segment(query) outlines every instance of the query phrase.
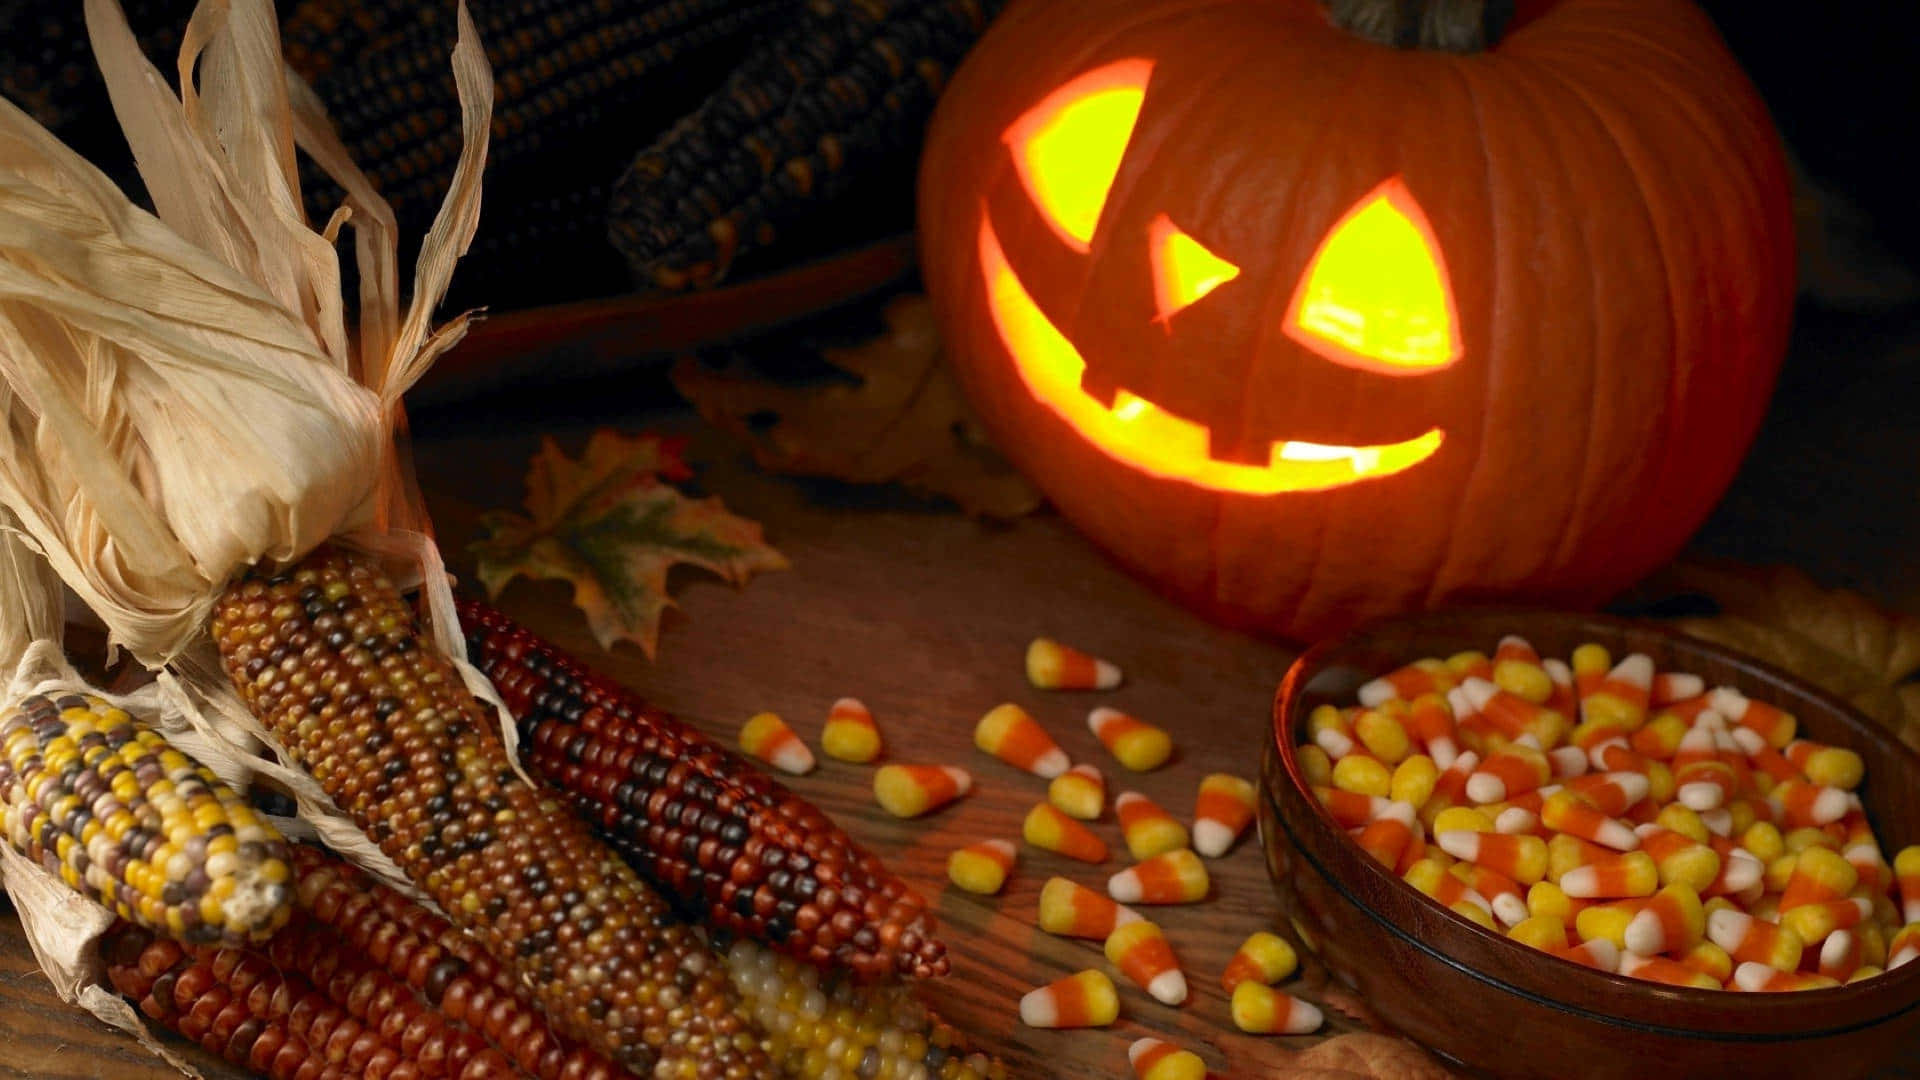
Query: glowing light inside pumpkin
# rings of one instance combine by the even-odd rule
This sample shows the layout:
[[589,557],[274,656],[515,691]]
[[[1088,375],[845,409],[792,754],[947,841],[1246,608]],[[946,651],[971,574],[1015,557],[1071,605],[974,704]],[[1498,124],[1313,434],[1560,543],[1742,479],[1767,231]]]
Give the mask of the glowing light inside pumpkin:
[[1091,240],[1123,159],[1145,97],[1145,88],[1154,64],[1146,59],[1128,59],[1104,65],[1066,83],[1024,114],[1005,133],[1019,176],[1034,204],[1063,241],[1081,253],[1089,252]]
[[1077,349],[1042,312],[1007,260],[993,227],[983,214],[979,242],[989,312],[1023,382],[1033,395],[1105,455],[1148,474],[1217,491],[1264,495],[1335,488],[1404,471],[1432,456],[1444,441],[1438,428],[1404,442],[1367,446],[1337,446],[1295,441],[1275,441],[1266,466],[1214,460],[1210,455],[1210,431],[1204,424],[1185,419],[1128,390],[1117,390],[1111,409],[1080,388],[1087,364]]
[[1174,314],[1198,301],[1220,286],[1240,275],[1240,268],[1216,255],[1191,236],[1179,229],[1164,212],[1156,217],[1149,227],[1149,240],[1157,310],[1157,321],[1164,323]]
[[1452,365],[1462,353],[1457,314],[1447,271],[1430,223],[1400,177],[1392,177],[1373,190],[1335,224],[1321,244],[1295,292],[1285,321],[1285,333],[1333,361],[1390,375],[1418,374]]

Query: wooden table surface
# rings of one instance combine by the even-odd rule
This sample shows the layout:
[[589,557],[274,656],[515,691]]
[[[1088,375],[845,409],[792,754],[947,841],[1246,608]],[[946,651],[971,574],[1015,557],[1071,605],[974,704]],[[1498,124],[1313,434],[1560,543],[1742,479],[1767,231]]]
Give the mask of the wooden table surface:
[[[858,695],[875,711],[893,760],[960,763],[975,772],[975,793],[922,821],[896,822],[875,808],[869,768],[826,760],[812,776],[789,780],[935,901],[954,959],[954,975],[926,988],[932,1002],[1025,1076],[1097,1079],[1126,1075],[1125,1046],[1139,1034],[1162,1033],[1202,1053],[1211,1067],[1240,1078],[1278,1075],[1308,1039],[1260,1039],[1233,1032],[1216,975],[1245,934],[1274,925],[1277,910],[1251,836],[1212,866],[1215,895],[1202,905],[1157,910],[1195,991],[1186,1007],[1169,1009],[1122,981],[1123,1019],[1109,1030],[1042,1033],[1019,1025],[1014,1004],[1024,990],[1080,968],[1105,966],[1096,945],[1054,938],[1034,929],[1038,886],[1055,873],[1098,887],[1123,859],[1095,869],[1028,848],[1004,895],[981,899],[946,885],[943,860],[955,845],[988,836],[1018,837],[1020,817],[1044,794],[1043,784],[972,749],[970,731],[981,712],[1007,699],[1028,706],[1075,758],[1102,766],[1113,793],[1132,786],[1185,817],[1199,776],[1218,769],[1254,776],[1271,693],[1292,655],[1285,647],[1211,627],[1128,578],[1050,513],[1000,527],[885,493],[770,477],[753,470],[740,452],[675,409],[661,411],[658,371],[533,393],[523,388],[480,402],[416,413],[416,462],[451,568],[471,579],[466,547],[482,510],[518,506],[525,460],[547,432],[573,451],[595,425],[690,432],[699,488],[723,495],[731,508],[760,521],[794,566],[737,590],[692,571],[679,571],[656,662],[625,645],[609,656],[595,647],[560,584],[515,584],[500,601],[518,619],[729,743],[746,715],[772,708],[813,742],[830,701]],[[1877,365],[1863,360],[1836,389],[1831,365],[1820,380],[1828,395],[1785,394],[1749,468],[1701,543],[1708,550],[1838,567],[1841,578],[1896,600],[1915,598],[1915,569],[1883,540],[1899,522],[1914,523],[1912,453],[1884,458],[1885,428],[1866,444],[1907,496],[1896,503],[1866,484],[1828,485],[1826,501],[1770,530],[1759,523],[1779,520],[1768,476],[1797,460],[1808,430],[1821,432],[1819,459],[1840,463],[1863,401],[1882,398]],[[0,914],[0,1077],[134,1079],[175,1075],[129,1040],[57,1001],[38,972],[10,913]],[[1021,672],[1022,649],[1035,634],[1056,635],[1119,661],[1128,681],[1112,694],[1050,694],[1029,689]],[[1106,702],[1170,728],[1180,748],[1171,764],[1144,776],[1125,775],[1084,728],[1086,710]],[[1880,508],[1873,531],[1817,529],[1821,509],[1859,520],[1868,504]],[[215,1078],[242,1075],[187,1046],[181,1049]],[[1303,994],[1326,1001],[1324,982],[1309,963]],[[1124,855],[1110,812],[1094,829]],[[1920,427],[1912,412],[1894,411],[1893,429]],[[1329,1032],[1360,1026],[1331,1008]]]

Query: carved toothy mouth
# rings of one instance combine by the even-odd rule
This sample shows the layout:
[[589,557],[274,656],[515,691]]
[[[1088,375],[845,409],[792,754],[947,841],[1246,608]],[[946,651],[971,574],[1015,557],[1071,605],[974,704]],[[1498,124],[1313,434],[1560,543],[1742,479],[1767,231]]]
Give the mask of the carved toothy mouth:
[[1018,373],[1032,395],[1107,456],[1150,475],[1217,491],[1265,495],[1336,488],[1405,471],[1435,454],[1445,438],[1438,427],[1403,442],[1359,446],[1327,445],[1294,440],[1274,441],[1267,466],[1216,460],[1210,456],[1210,432],[1205,424],[1183,418],[1130,391],[1120,389],[1110,407],[1081,388],[1086,362],[1072,342],[1045,315],[1008,262],[990,222],[983,215],[979,245],[990,315]]

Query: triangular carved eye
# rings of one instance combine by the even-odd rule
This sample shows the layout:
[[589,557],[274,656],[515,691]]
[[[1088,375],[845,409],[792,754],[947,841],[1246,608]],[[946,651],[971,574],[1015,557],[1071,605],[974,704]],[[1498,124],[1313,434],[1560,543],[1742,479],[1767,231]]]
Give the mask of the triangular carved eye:
[[1462,354],[1456,307],[1445,263],[1430,223],[1402,180],[1396,175],[1367,194],[1332,227],[1303,274],[1286,315],[1285,333],[1332,361],[1390,375],[1418,375],[1452,365]]
[[1149,227],[1149,239],[1158,321],[1164,323],[1174,314],[1200,300],[1217,288],[1240,275],[1239,267],[1215,254],[1172,222],[1171,218],[1164,213],[1157,216]]
[[1063,241],[1075,250],[1086,254],[1121,163],[1144,100],[1153,62],[1143,59],[1127,59],[1104,65],[1065,83],[1020,117],[1004,134],[1021,180],[1038,211]]

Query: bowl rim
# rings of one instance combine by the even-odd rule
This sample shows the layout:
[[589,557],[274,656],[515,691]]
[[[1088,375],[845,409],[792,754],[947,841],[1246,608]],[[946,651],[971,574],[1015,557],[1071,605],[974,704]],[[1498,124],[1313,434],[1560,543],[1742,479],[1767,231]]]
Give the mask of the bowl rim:
[[1754,995],[1653,983],[1587,967],[1527,946],[1455,914],[1370,857],[1354,860],[1375,880],[1392,883],[1382,895],[1424,903],[1455,927],[1503,942],[1522,969],[1540,968],[1542,975],[1575,971],[1619,992],[1608,997],[1629,1006],[1646,1002],[1716,1011],[1736,1002],[1747,1012],[1761,1004],[1788,1011],[1811,1005],[1866,1013],[1859,1020],[1830,1027],[1766,1030],[1678,1027],[1619,1012],[1597,1010],[1539,990],[1499,973],[1483,970],[1410,932],[1379,907],[1362,899],[1355,888],[1302,841],[1303,826],[1348,845],[1353,853],[1365,855],[1314,795],[1301,770],[1290,733],[1307,683],[1325,667],[1328,659],[1367,635],[1392,627],[1416,630],[1429,623],[1474,639],[1462,648],[1484,649],[1486,632],[1527,636],[1527,625],[1545,620],[1570,629],[1588,627],[1610,638],[1625,634],[1652,635],[1673,643],[1679,653],[1692,652],[1750,669],[1763,681],[1774,681],[1817,703],[1863,733],[1879,749],[1905,759],[1906,772],[1920,776],[1920,756],[1846,702],[1798,677],[1738,650],[1686,634],[1658,621],[1579,612],[1492,607],[1451,609],[1371,620],[1307,648],[1289,667],[1275,694],[1267,752],[1274,755],[1296,797],[1312,811],[1307,823],[1290,816],[1269,781],[1262,791],[1297,854],[1315,868],[1339,896],[1395,937],[1476,981],[1560,1011],[1625,1029],[1727,1042],[1772,1042],[1838,1035],[1891,1021],[1920,1007],[1920,961],[1866,981],[1826,988]]

